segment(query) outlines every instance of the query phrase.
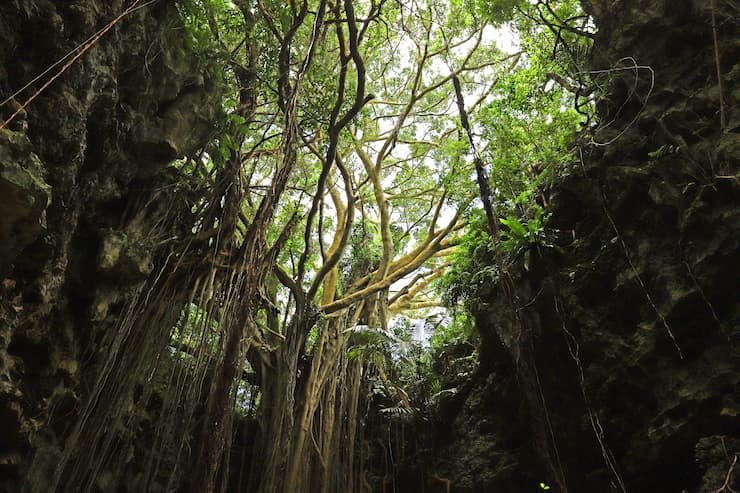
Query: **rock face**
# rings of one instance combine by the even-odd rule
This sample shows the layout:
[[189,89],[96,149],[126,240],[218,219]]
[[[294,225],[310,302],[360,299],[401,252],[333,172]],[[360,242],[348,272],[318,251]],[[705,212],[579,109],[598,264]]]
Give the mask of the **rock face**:
[[[152,271],[168,240],[187,227],[190,206],[175,187],[177,171],[167,165],[202,145],[212,129],[220,96],[215,81],[189,47],[189,36],[172,1],[142,2],[142,8],[124,17],[46,89],[41,86],[64,67],[63,57],[121,14],[130,2],[77,0],[61,2],[46,0],[13,0],[0,4],[0,99],[9,101],[0,109],[3,122],[39,90],[39,96],[11,122],[0,129],[0,431],[0,491],[19,492],[32,460],[47,456],[51,469],[96,375],[101,340],[116,327],[122,308]],[[33,79],[50,68],[38,81]]]
[[[540,481],[555,491],[678,492],[704,493],[737,490],[739,470],[725,483],[739,450],[740,374],[738,307],[740,196],[738,192],[740,43],[735,2],[702,0],[678,2],[664,0],[592,1],[588,6],[599,28],[591,61],[605,90],[598,108],[601,123],[583,157],[554,188],[551,225],[561,230],[558,249],[536,248],[538,260],[528,267],[515,266],[513,274],[523,309],[521,324],[514,320],[511,307],[496,290],[486,294],[476,316],[482,337],[482,373],[456,417],[448,444],[436,452],[437,470],[451,480],[452,491],[538,491]],[[712,9],[716,20],[719,58],[723,85],[719,88],[712,25]],[[516,440],[515,429],[528,430],[528,440]],[[514,390],[505,381],[516,381]]]

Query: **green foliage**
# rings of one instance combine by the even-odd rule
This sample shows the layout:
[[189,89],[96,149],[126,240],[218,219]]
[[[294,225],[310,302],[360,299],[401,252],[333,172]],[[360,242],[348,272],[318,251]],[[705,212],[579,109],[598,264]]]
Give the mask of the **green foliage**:
[[430,340],[430,349],[435,350],[442,349],[446,347],[462,344],[468,344],[476,340],[476,336],[472,319],[466,311],[459,310],[455,310],[449,318],[448,323],[439,324],[433,334]]
[[511,27],[519,34],[522,53],[513,69],[500,75],[488,102],[475,117],[484,147],[481,152],[495,194],[493,205],[501,225],[501,240],[494,245],[482,211],[470,212],[469,226],[453,259],[453,266],[437,285],[446,302],[452,305],[460,303],[470,307],[475,304],[482,289],[496,282],[499,276],[498,268],[520,259],[528,269],[532,249],[550,246],[546,212],[547,190],[557,178],[570,172],[570,164],[576,161],[575,150],[578,133],[588,121],[593,111],[592,105],[584,103],[580,92],[585,83],[582,68],[590,43],[589,39],[559,27],[565,18],[586,24],[587,20],[576,1],[549,3],[541,2],[481,2],[492,9],[507,13],[512,21]]
[[177,0],[177,6],[180,11],[188,33],[188,49],[200,56],[201,60],[206,60],[213,63],[219,55],[220,47],[212,28],[219,26],[226,31],[229,26],[234,27],[232,19],[236,14],[228,1],[222,0]]
[[208,0],[178,0],[177,5],[182,15],[188,29],[190,36],[189,40],[191,44],[189,48],[196,52],[201,52],[214,45],[214,39],[208,25],[208,12],[211,7],[213,2]]
[[[392,334],[377,328],[361,325],[344,330],[349,335],[348,348],[348,357],[351,361],[355,360],[362,355],[372,355],[373,360],[376,362],[382,361],[375,355],[380,355],[384,359],[394,353],[395,346],[401,344],[401,340],[397,338]],[[381,366],[385,367],[384,361]]]
[[245,380],[240,380],[237,386],[235,400],[235,410],[240,416],[247,417],[253,417],[258,409],[261,399],[261,393],[259,387],[250,383]]
[[546,229],[547,216],[542,208],[536,204],[533,208],[534,214],[524,222],[520,217],[514,215],[510,215],[505,218],[498,219],[506,228],[502,233],[503,240],[500,245],[504,252],[516,255],[523,249],[534,245],[549,246]]
[[349,244],[348,254],[344,257],[340,263],[340,268],[345,274],[344,278],[349,281],[348,285],[373,271],[377,266],[380,260],[382,253],[382,249],[380,235],[377,226],[369,221],[354,224]]
[[[445,401],[457,394],[459,386],[477,369],[477,340],[470,317],[462,310],[450,316],[440,314],[432,315],[419,321],[402,316],[394,318],[389,332],[366,327],[357,327],[350,330],[350,341],[349,359],[354,360],[361,356],[379,370],[377,375],[370,379],[369,396],[380,416],[390,422],[407,422],[417,420],[432,420]],[[413,339],[414,327],[424,323],[425,329],[434,331],[429,345],[423,345]]]
[[525,0],[475,0],[475,7],[478,13],[494,23],[498,24],[509,21],[512,17],[515,9],[525,5]]
[[469,226],[452,258],[452,264],[450,268],[437,285],[444,302],[449,306],[453,307],[459,304],[469,308],[471,303],[475,301],[478,291],[486,284],[494,283],[498,277],[498,268],[495,264],[495,248],[490,235],[487,230],[487,223],[485,215],[481,209],[470,212],[469,219]]

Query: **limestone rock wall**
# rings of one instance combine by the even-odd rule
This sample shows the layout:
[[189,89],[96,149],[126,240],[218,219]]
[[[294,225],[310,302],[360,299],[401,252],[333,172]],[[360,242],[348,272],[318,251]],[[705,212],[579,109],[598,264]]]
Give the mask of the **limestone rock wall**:
[[[220,96],[215,79],[189,47],[188,34],[173,1],[140,2],[141,8],[125,17],[35,99],[16,119],[0,131],[0,431],[0,491],[18,492],[32,458],[43,448],[52,459],[61,448],[93,382],[102,338],[115,328],[123,307],[150,273],[169,240],[188,230],[191,204],[177,188],[177,171],[168,164],[203,144],[212,131]],[[65,64],[58,61],[115,18],[131,3],[120,0],[90,1],[11,0],[0,3],[0,100],[5,100],[50,67],[51,71],[0,107],[3,122]]]
[[[519,328],[499,292],[490,291],[476,314],[484,345],[481,351],[485,372],[456,416],[449,444],[436,453],[438,470],[453,482],[453,491],[536,491],[542,481],[554,491],[675,492],[705,493],[738,489],[738,476],[722,489],[740,444],[740,372],[738,316],[740,201],[738,174],[740,115],[738,12],[736,2],[701,0],[679,2],[664,0],[606,1],[585,2],[599,27],[591,62],[603,91],[598,107],[600,123],[581,163],[575,163],[553,191],[551,226],[560,230],[557,248],[537,247],[530,269],[515,265],[514,274],[525,323]],[[711,11],[715,14],[723,89],[718,83]],[[528,429],[526,441],[511,439],[512,429]],[[514,392],[506,386],[506,380],[516,382]]]

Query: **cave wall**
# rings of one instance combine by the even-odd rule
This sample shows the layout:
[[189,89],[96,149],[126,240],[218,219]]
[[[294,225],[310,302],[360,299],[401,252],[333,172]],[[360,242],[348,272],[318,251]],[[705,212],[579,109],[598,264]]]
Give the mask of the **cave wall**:
[[[178,170],[168,164],[200,147],[212,132],[220,97],[217,76],[190,48],[189,35],[173,1],[138,2],[140,7],[122,19],[46,88],[41,87],[66,64],[57,62],[118,16],[131,3],[121,0],[89,1],[12,0],[0,3],[0,101],[32,83],[0,108],[3,122],[39,90],[38,97],[0,132],[0,431],[0,491],[18,492],[34,458],[45,457],[51,471],[94,380],[105,349],[100,345],[115,329],[125,307],[160,260],[170,240],[189,232],[192,202],[179,186]],[[51,72],[33,83],[33,79],[52,66]]]
[[[533,263],[512,267],[523,323],[517,325],[510,305],[493,286],[484,295],[475,317],[482,337],[481,374],[454,419],[449,440],[434,453],[438,472],[451,480],[452,491],[537,491],[543,481],[554,492],[720,492],[740,445],[740,419],[738,303],[740,207],[738,185],[740,72],[737,4],[729,1],[585,1],[598,27],[590,65],[601,88],[598,105],[599,125],[582,145],[583,161],[573,163],[553,189],[550,226],[556,230],[555,247],[533,246]],[[713,3],[723,87],[718,84],[712,17]],[[738,470],[729,486],[738,490]]]

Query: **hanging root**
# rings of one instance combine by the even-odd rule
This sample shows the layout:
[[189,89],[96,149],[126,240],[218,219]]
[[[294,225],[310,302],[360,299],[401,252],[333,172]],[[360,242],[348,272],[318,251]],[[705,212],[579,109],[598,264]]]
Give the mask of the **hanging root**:
[[446,493],[450,493],[451,491],[451,480],[446,478],[441,477],[436,474],[432,474],[432,479],[441,483],[444,484]]
[[711,0],[710,6],[711,10],[711,19],[713,39],[714,53],[715,63],[718,81],[719,89],[720,118],[721,126],[721,130],[724,131],[727,127],[725,103],[724,90],[724,84],[721,67],[719,49],[716,18],[716,0]]
[[734,468],[737,462],[737,455],[735,455],[732,460],[726,475],[725,480],[723,484],[720,488],[713,491],[712,493],[737,493],[731,486],[733,479],[734,472]]

